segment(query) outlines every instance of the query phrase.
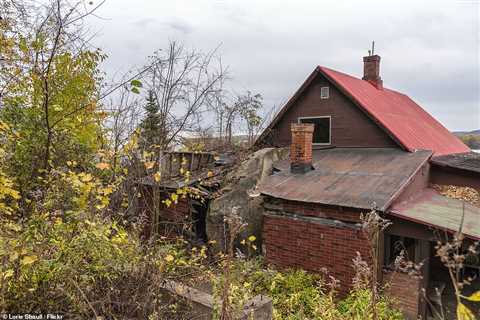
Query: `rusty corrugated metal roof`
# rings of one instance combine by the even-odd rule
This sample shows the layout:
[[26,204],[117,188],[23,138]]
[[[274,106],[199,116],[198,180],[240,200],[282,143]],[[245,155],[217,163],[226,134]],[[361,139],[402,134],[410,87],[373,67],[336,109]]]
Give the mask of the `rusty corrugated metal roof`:
[[480,208],[456,199],[449,198],[441,195],[433,189],[424,189],[421,193],[414,198],[409,200],[392,206],[390,213],[401,218],[444,230],[454,232],[459,231],[463,215],[463,220],[462,233],[469,237],[480,240]]
[[297,201],[318,203],[365,209],[370,209],[375,204],[377,208],[384,211],[398,195],[408,183],[414,174],[431,156],[431,151],[419,151],[411,153],[395,148],[333,148],[335,149],[313,150],[313,165],[315,169],[304,174],[291,174],[289,160],[277,162],[273,165],[279,171],[266,178],[258,188],[262,194],[278,198]]
[[432,163],[441,166],[465,170],[468,171],[480,173],[480,154],[473,152],[466,153],[456,154],[440,156],[432,158]]

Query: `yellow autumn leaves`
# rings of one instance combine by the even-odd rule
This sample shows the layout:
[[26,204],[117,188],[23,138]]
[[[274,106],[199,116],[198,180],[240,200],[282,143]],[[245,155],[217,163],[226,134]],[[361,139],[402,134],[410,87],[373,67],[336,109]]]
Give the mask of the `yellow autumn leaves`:
[[[22,266],[28,266],[34,263],[38,260],[38,258],[35,254],[27,255],[27,251],[24,249],[20,250],[11,252],[8,261],[13,262],[19,261],[21,267]],[[14,270],[12,269],[8,269],[1,273],[3,274],[2,275],[3,279],[7,279],[13,276],[14,274]]]
[[177,239],[176,245],[168,241],[164,244],[168,250],[164,251],[157,261],[157,258],[156,263],[160,270],[163,272],[173,271],[182,269],[183,270],[193,267],[196,268],[205,268],[203,263],[207,257],[207,246],[197,247],[193,247],[189,250],[184,248],[184,242],[183,244]]
[[[0,211],[10,215],[14,211],[16,204],[15,202],[20,199],[20,193],[15,189],[13,181],[7,174],[2,171],[0,166]],[[10,135],[11,130],[9,126],[4,122],[0,121],[0,138],[8,139]],[[5,151],[0,144],[0,165],[7,161],[7,156]],[[13,199],[14,201],[9,201]]]
[[254,243],[256,239],[257,238],[253,235],[251,235],[245,240],[244,238],[240,243],[245,246],[250,247],[254,250],[257,250],[257,246]]
[[102,162],[103,163],[98,163],[96,164],[96,168],[97,168],[101,170],[105,170],[110,168],[110,165],[108,163]]
[[91,174],[86,172],[77,173],[73,171],[67,171],[69,172],[59,174],[64,182],[72,188],[74,192],[72,200],[79,208],[87,208],[90,203],[94,200],[96,209],[101,210],[105,208],[109,203],[109,195],[113,193],[113,185],[105,185]]
[[162,200],[162,203],[166,204],[164,205],[168,207],[169,207],[173,204],[178,204],[179,197],[185,198],[188,194],[189,191],[188,188],[184,187],[185,188],[179,188],[174,192],[170,193],[169,197],[166,199]]
[[[462,303],[459,303],[457,307],[457,319],[460,320],[476,320],[476,318],[472,311],[466,306]],[[469,296],[460,296],[463,298],[469,301],[476,302],[480,302],[480,291],[476,291],[476,292]]]

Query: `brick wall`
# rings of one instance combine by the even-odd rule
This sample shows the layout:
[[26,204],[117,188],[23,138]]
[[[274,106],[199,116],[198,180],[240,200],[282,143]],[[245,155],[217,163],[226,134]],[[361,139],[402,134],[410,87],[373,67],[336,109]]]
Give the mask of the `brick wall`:
[[341,207],[328,206],[314,203],[306,203],[297,201],[283,200],[278,200],[270,198],[265,199],[267,207],[274,206],[278,210],[294,214],[310,217],[315,217],[332,219],[347,222],[356,223],[360,223],[360,212],[362,211]]
[[383,279],[384,283],[388,284],[386,288],[386,295],[395,299],[399,309],[401,309],[406,319],[412,320],[417,319],[420,307],[420,291],[422,279],[414,277],[404,273],[396,272],[384,272]]
[[[160,203],[159,216],[164,220],[171,222],[183,222],[190,218],[190,207],[189,203],[188,198],[183,198],[179,197],[177,204],[172,203],[169,208],[164,203]],[[168,199],[168,194],[162,194],[160,199]]]
[[[186,221],[187,223],[190,218],[190,205],[188,197],[184,198],[179,197],[177,204],[172,203],[170,207],[167,206],[161,202],[170,196],[166,193],[160,193],[156,200],[154,196],[151,187],[143,186],[141,190],[142,197],[140,199],[137,213],[141,218],[143,225],[142,238],[147,239],[149,238],[153,230],[157,230],[160,236],[173,237],[179,234],[178,232]],[[154,218],[154,202],[157,201],[158,209],[158,225],[155,229],[153,218]]]
[[312,140],[314,129],[314,125],[309,123],[292,123],[291,126],[292,137],[292,141],[290,150],[291,170],[294,173],[300,173],[310,171],[312,166]]
[[341,283],[340,294],[345,295],[350,288],[354,272],[352,265],[352,260],[359,251],[366,260],[369,256],[368,245],[359,226],[351,222],[359,222],[360,211],[331,208],[319,205],[288,201],[272,204],[267,199],[265,207],[266,211],[264,219],[263,232],[263,237],[266,261],[281,268],[300,268],[314,272],[320,272],[325,268]]

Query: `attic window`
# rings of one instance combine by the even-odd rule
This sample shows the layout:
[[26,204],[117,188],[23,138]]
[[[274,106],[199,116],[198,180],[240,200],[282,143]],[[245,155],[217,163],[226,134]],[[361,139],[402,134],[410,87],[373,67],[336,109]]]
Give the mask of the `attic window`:
[[312,143],[315,145],[331,145],[331,116],[324,116],[322,117],[301,117],[297,119],[299,123],[314,123],[314,129]]
[[320,92],[321,99],[328,99],[329,97],[329,87],[321,87],[321,94]]

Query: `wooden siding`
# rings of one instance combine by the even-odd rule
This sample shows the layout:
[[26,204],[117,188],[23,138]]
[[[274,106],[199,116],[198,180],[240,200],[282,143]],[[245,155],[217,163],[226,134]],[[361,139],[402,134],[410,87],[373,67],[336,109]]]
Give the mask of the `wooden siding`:
[[429,186],[430,174],[430,163],[425,163],[415,174],[409,183],[402,191],[398,198],[393,201],[392,205],[400,203],[404,201],[407,201],[416,196],[421,191]]
[[[319,75],[304,92],[298,100],[283,116],[277,125],[274,126],[270,136],[266,140],[270,144],[277,147],[289,146],[291,140],[290,123],[297,122],[299,117],[332,116],[331,125],[331,146],[342,147],[399,147],[396,143],[351,101],[323,76]],[[321,87],[330,86],[330,97],[327,99],[320,99]],[[317,146],[318,149],[326,146]]]
[[431,172],[431,183],[435,184],[444,185],[452,185],[464,187],[471,187],[479,191],[480,191],[480,173],[471,172],[464,170],[440,166],[433,164]]

